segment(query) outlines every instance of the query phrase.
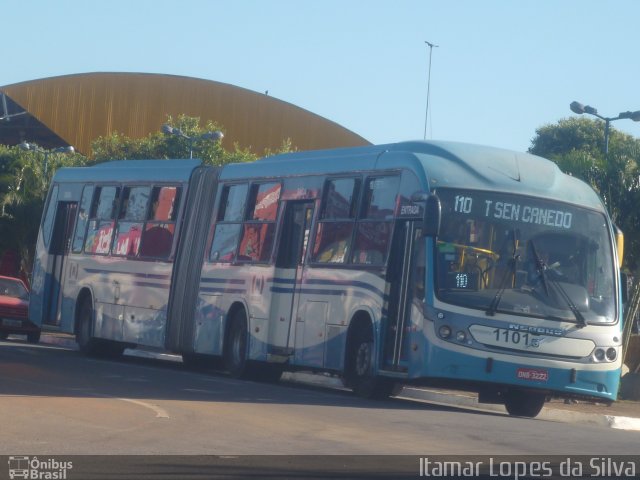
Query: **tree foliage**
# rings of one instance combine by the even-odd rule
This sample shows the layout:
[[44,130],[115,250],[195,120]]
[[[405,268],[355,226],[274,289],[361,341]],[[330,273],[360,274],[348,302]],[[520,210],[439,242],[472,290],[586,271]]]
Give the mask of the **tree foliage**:
[[638,268],[640,259],[640,212],[638,207],[640,200],[640,140],[610,127],[609,152],[605,157],[604,148],[604,122],[581,117],[561,120],[556,124],[549,124],[538,129],[528,152],[551,159],[565,172],[580,178],[590,184],[602,198],[613,220],[625,234],[625,267],[634,273]]
[[86,164],[87,158],[80,154],[56,153],[48,151],[25,151],[15,146],[11,148],[0,144],[0,251],[12,250],[18,253],[29,266],[31,262],[38,231],[41,214],[52,176],[57,169],[64,166],[78,166]]
[[[168,116],[166,124],[181,131],[185,136],[167,135],[159,131],[140,139],[133,139],[118,133],[105,137],[100,137],[92,143],[93,159],[96,162],[119,159],[161,159],[200,158],[205,164],[214,165],[224,165],[230,163],[237,163],[255,161],[258,157],[248,149],[242,149],[236,142],[231,150],[224,149],[221,142],[214,142],[208,139],[201,138],[205,133],[219,131],[224,132],[224,128],[215,122],[208,121],[204,126],[200,126],[200,118],[181,115],[176,118]],[[280,153],[293,150],[290,139],[284,139],[280,148],[275,152],[268,151],[264,154]]]
[[[258,157],[248,149],[243,149],[236,143],[231,150],[224,149],[222,143],[200,138],[203,134],[218,130],[224,132],[224,128],[211,120],[201,127],[199,118],[181,115],[176,118],[169,116],[166,123],[182,132],[184,136],[166,135],[160,132],[152,133],[143,138],[130,138],[117,132],[105,137],[100,137],[92,143],[93,155],[90,159],[78,153],[66,154],[43,150],[25,151],[17,147],[0,146],[0,253],[9,249],[14,250],[30,265],[32,260],[44,203],[53,175],[58,168],[66,166],[79,166],[113,160],[136,159],[176,159],[193,157],[201,159],[205,164],[214,165],[255,161]],[[265,156],[295,150],[289,139],[284,139],[279,149],[275,151],[265,151]]]

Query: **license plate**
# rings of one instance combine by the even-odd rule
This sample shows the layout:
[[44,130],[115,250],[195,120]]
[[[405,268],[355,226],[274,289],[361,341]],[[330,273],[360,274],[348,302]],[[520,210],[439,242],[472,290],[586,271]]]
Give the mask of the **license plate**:
[[2,319],[2,324],[3,326],[14,327],[21,327],[22,325],[22,321],[18,320],[8,319]]
[[518,368],[516,372],[516,377],[523,380],[538,381],[547,382],[549,376],[547,370],[534,369],[526,368]]

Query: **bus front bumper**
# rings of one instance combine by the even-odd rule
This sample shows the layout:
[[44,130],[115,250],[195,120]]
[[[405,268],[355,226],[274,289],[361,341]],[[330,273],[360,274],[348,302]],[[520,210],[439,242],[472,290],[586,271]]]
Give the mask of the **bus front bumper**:
[[601,364],[598,369],[591,365],[557,361],[553,367],[534,361],[514,362],[496,359],[488,351],[486,358],[454,352],[438,346],[432,346],[422,369],[417,366],[422,372],[412,376],[415,383],[436,384],[440,383],[455,388],[458,384],[461,390],[472,390],[477,391],[494,388],[500,390],[519,388],[545,392],[553,396],[577,398],[589,398],[604,401],[616,401],[620,380],[621,370],[611,365],[611,369],[604,369]]

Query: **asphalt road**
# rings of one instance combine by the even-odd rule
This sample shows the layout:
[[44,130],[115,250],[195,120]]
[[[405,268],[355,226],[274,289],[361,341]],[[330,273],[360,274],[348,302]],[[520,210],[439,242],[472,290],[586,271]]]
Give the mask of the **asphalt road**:
[[[363,462],[381,469],[394,463],[380,455],[592,455],[636,455],[640,449],[640,433],[533,419],[514,418],[498,413],[484,412],[400,399],[379,402],[359,399],[347,392],[288,383],[266,384],[235,380],[222,374],[190,371],[180,363],[126,356],[119,360],[88,359],[76,351],[55,346],[32,345],[16,340],[0,342],[0,455],[154,455],[162,465],[170,455],[213,455],[229,466],[237,455],[306,455],[328,468],[327,461],[317,460],[317,455],[365,455]],[[261,464],[270,460],[256,456],[253,461]],[[244,457],[243,465],[251,464],[253,457]],[[416,463],[411,459],[409,469],[414,472]],[[283,478],[287,476],[281,471],[272,478]]]

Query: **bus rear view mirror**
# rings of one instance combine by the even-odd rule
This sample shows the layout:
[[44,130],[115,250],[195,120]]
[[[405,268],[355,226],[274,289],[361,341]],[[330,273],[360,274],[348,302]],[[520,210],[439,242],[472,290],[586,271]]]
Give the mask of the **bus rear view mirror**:
[[431,194],[426,198],[423,223],[423,235],[427,237],[436,237],[439,235],[441,220],[441,203],[436,194]]

